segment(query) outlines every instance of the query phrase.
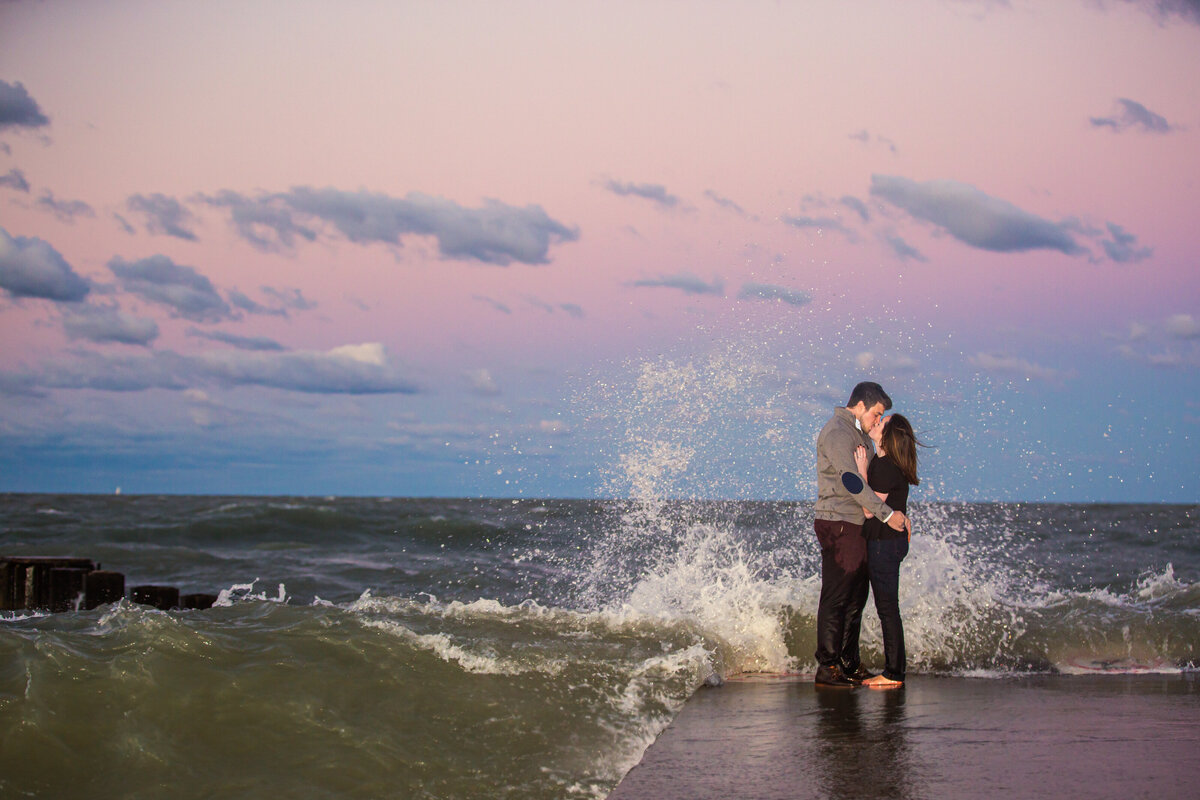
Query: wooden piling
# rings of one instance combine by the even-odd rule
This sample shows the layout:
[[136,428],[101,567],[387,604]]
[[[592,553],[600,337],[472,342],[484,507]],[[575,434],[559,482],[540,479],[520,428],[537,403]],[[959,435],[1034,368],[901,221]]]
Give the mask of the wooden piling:
[[207,609],[212,607],[217,599],[217,595],[201,593],[193,593],[180,596],[180,607],[186,609]]
[[85,576],[84,585],[84,610],[90,610],[104,604],[113,603],[122,599],[125,594],[125,580],[123,574],[114,571],[91,571]]
[[152,606],[160,610],[171,610],[180,606],[180,594],[178,589],[174,587],[147,585],[131,587],[129,594],[130,600],[135,603]]

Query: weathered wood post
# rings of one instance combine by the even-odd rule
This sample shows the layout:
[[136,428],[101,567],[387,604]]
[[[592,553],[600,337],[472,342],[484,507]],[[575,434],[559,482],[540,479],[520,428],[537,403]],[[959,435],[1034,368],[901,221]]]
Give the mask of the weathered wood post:
[[193,593],[180,596],[180,607],[186,609],[207,609],[212,607],[217,599],[217,595],[202,593]]
[[52,612],[63,612],[75,610],[81,605],[84,588],[84,581],[86,576],[91,570],[85,568],[55,567],[49,571],[50,601],[49,607]]
[[84,585],[84,610],[90,610],[104,604],[116,602],[122,599],[125,594],[125,580],[123,574],[115,572],[98,570],[90,572],[85,576]]
[[152,606],[160,610],[169,610],[180,607],[180,594],[178,588],[173,587],[150,585],[143,585],[130,588],[130,600],[135,603]]

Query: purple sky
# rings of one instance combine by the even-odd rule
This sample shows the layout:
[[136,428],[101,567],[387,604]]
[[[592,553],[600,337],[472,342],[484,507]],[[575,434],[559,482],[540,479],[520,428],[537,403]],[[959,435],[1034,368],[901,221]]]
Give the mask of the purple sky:
[[114,2],[0,4],[0,490],[418,495],[582,496],[639,493],[805,499],[813,496],[813,435],[858,379],[879,380],[933,448],[922,452],[922,500],[1193,501],[1200,499],[1200,277],[1200,92],[1200,4],[1196,0],[926,1],[907,3],[532,3]]

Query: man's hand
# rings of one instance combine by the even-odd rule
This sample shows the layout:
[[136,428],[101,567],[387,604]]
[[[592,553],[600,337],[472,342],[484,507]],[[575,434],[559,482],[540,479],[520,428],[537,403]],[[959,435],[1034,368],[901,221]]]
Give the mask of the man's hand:
[[887,521],[887,525],[896,531],[907,530],[911,536],[911,522],[903,512],[898,511],[894,511]]

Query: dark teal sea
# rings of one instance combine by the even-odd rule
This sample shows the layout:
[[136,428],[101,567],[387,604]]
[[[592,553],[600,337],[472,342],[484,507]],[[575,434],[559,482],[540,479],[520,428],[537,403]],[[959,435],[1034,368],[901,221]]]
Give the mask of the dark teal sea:
[[[0,556],[67,555],[88,557],[126,575],[127,585],[164,584],[220,596],[211,610],[159,611],[124,601],[85,612],[0,611],[0,796],[118,798],[561,798],[606,796],[698,686],[718,674],[811,672],[820,566],[809,503],[1,495]],[[1032,674],[1093,675],[1193,671],[1200,665],[1200,505],[912,504],[916,533],[900,579],[911,681],[933,673],[1003,679]],[[869,607],[863,637],[867,662],[880,661],[878,621]]]

